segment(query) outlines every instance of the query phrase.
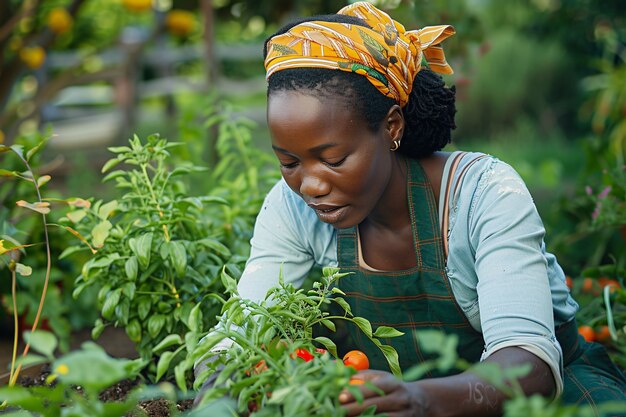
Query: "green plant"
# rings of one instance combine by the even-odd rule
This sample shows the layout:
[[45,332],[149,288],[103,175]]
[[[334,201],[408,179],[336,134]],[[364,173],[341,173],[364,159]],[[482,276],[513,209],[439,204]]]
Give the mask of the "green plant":
[[137,377],[143,365],[140,360],[115,359],[108,356],[102,348],[91,342],[85,343],[80,349],[55,359],[54,354],[57,347],[57,339],[50,333],[43,331],[24,334],[26,338],[38,355],[32,354],[24,358],[24,363],[35,364],[51,363],[51,373],[48,377],[45,386],[26,387],[17,385],[0,388],[0,399],[10,406],[2,415],[56,417],[61,415],[68,416],[120,417],[135,409],[139,399],[139,390],[130,393],[123,401],[111,402],[100,401],[99,396],[101,391],[122,380]]
[[[0,175],[11,180],[3,184],[0,191],[6,199],[2,202],[6,209],[2,211],[0,242],[1,269],[6,268],[10,273],[10,297],[3,297],[4,307],[13,314],[14,342],[9,382],[10,386],[15,383],[22,367],[16,363],[19,332],[29,325],[34,332],[39,326],[48,326],[56,332],[61,342],[61,350],[67,350],[70,327],[66,314],[72,308],[63,304],[60,287],[63,283],[61,272],[53,266],[54,249],[48,228],[54,225],[48,216],[51,212],[52,204],[73,205],[79,199],[44,199],[41,188],[52,179],[49,175],[38,175],[34,168],[38,163],[37,155],[45,146],[47,140],[39,135],[33,138],[24,138],[29,148],[19,143],[9,146],[0,145],[0,153],[16,156],[18,161],[8,159],[4,166],[9,169],[0,169]],[[22,356],[28,353],[31,344],[26,343]],[[31,249],[35,252],[30,253],[26,261],[22,260]],[[31,216],[34,211],[41,217]],[[60,243],[65,241],[59,237]]]
[[[219,355],[197,379],[195,385],[199,386],[220,364],[225,366],[218,378],[214,387],[206,392],[202,401],[206,403],[226,395],[236,400],[237,413],[252,411],[254,416],[330,416],[341,415],[341,409],[338,405],[338,394],[343,389],[359,392],[347,383],[356,370],[337,359],[337,348],[334,342],[324,336],[314,336],[314,327],[323,326],[332,332],[336,329],[336,321],[343,320],[353,323],[375,344],[381,349],[394,373],[400,375],[397,353],[391,346],[382,344],[379,339],[400,336],[401,332],[385,326],[378,327],[375,331],[366,319],[353,316],[347,303],[341,297],[344,293],[334,285],[345,275],[335,268],[324,268],[322,276],[307,293],[304,289],[297,289],[291,284],[285,284],[281,276],[279,285],[269,290],[264,301],[258,303],[241,298],[237,293],[236,282],[225,272],[221,275],[229,297],[224,303],[220,322],[215,328],[198,346],[192,357],[199,361],[215,355]],[[210,351],[218,342],[228,338],[234,342],[230,349],[218,353]],[[330,313],[326,310],[332,303],[343,311],[343,315]],[[324,349],[317,355],[304,354],[316,351],[322,345]]]
[[[188,195],[186,185],[181,178],[190,173],[204,170],[188,163],[177,162],[172,170],[168,164],[169,150],[178,145],[152,134],[143,144],[137,136],[130,140],[130,146],[110,148],[117,156],[106,163],[102,172],[107,172],[121,163],[131,169],[111,171],[102,181],[114,181],[121,192],[119,199],[108,202],[96,201],[89,207],[79,208],[68,214],[65,223],[94,254],[83,266],[81,275],[77,277],[73,296],[78,297],[84,289],[92,286],[98,289],[101,317],[95,324],[92,334],[96,339],[107,324],[124,328],[130,339],[134,342],[141,357],[149,362],[148,373],[151,379],[175,376],[181,388],[189,376],[192,364],[185,360],[183,352],[169,358],[166,371],[155,366],[163,345],[184,340],[191,348],[201,331],[214,325],[221,306],[211,295],[223,290],[218,274],[224,265],[236,273],[239,267],[230,262],[232,252],[217,239],[214,226],[202,221],[201,211],[208,205],[225,203],[222,199],[213,196],[195,197]],[[85,249],[85,245],[81,244],[67,249],[63,256]]]
[[[203,213],[205,220],[215,225],[217,230],[221,231],[220,239],[235,254],[247,259],[250,247],[249,242],[252,235],[255,220],[267,192],[281,176],[274,156],[259,148],[253,139],[257,126],[253,121],[237,113],[238,108],[216,94],[210,94],[198,99],[203,103],[201,116],[197,116],[197,100],[193,101],[192,107],[183,120],[181,131],[185,133],[183,137],[189,148],[196,150],[196,155],[201,154],[202,147],[209,143],[213,143],[213,139],[205,137],[206,132],[212,132],[214,137],[214,147],[206,152],[214,155],[216,162],[208,177],[203,178],[202,192],[223,198],[228,204],[211,206]],[[195,123],[190,121],[198,119]]]

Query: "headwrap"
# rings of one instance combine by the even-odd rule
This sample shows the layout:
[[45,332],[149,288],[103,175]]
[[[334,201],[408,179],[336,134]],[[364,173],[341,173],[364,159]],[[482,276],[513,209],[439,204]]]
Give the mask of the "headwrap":
[[319,21],[304,22],[295,26],[285,33],[273,37],[268,41],[265,65],[267,78],[277,71],[293,68],[310,67],[336,69],[362,74],[384,95],[394,99],[402,106],[407,103],[415,75],[420,71],[423,56],[432,71],[444,74],[454,73],[447,63],[440,43],[456,32],[451,25],[428,26],[418,30],[406,31],[403,25],[392,19],[389,15],[366,2],[358,2],[340,9],[338,13],[358,17],[370,25],[373,29],[351,24]]

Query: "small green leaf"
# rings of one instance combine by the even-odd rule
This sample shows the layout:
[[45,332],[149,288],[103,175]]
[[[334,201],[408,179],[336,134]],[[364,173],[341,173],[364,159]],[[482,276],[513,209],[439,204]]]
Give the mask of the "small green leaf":
[[383,338],[389,338],[398,337],[404,335],[404,333],[397,330],[391,327],[385,326],[379,326],[376,330],[373,335],[374,337]]
[[155,346],[152,350],[153,353],[158,353],[158,352],[167,348],[174,345],[180,345],[184,342],[183,341],[180,335],[176,334],[171,334],[167,336],[166,336],[162,341]]
[[198,303],[191,310],[187,324],[190,330],[196,332],[202,332],[202,311],[200,308],[202,304]]
[[15,177],[19,176],[19,173],[16,171],[11,171],[3,169],[0,169],[0,176],[5,177]]
[[121,288],[119,288],[109,292],[106,297],[101,311],[103,317],[108,320],[112,320],[114,316],[115,309],[119,302],[121,297]]
[[151,248],[153,235],[152,233],[147,233],[142,235],[136,239],[134,247],[134,251],[142,268],[147,268],[150,263]]
[[148,322],[148,332],[151,337],[156,338],[160,332],[164,325],[166,320],[165,316],[160,314],[156,314],[149,317]]
[[170,367],[170,364],[174,356],[174,352],[166,351],[161,355],[157,364],[157,368],[156,379],[158,381],[165,375],[167,371]]
[[126,146],[118,146],[116,147],[109,147],[107,148],[110,152],[115,153],[121,153],[132,152],[132,149]]
[[152,303],[149,297],[143,297],[138,303],[138,312],[139,318],[144,321],[150,312],[151,307]]
[[26,158],[27,162],[28,161],[44,147],[48,140],[48,137],[44,137],[37,145],[27,151]]
[[96,248],[101,248],[104,244],[105,240],[108,238],[112,225],[108,220],[104,220],[96,225],[91,231],[92,237],[92,245]]
[[341,307],[344,311],[346,313],[349,315],[351,315],[351,308],[347,301],[345,299],[341,298],[333,298],[332,301],[333,301]]
[[40,188],[51,180],[51,176],[49,175],[43,175],[37,179],[37,187],[39,187]]
[[331,339],[324,337],[319,337],[314,338],[314,340],[322,344],[325,348],[332,356],[337,357],[337,349],[336,345]]
[[399,364],[398,354],[396,350],[392,346],[386,345],[380,345],[379,347],[386,359],[389,365],[391,371],[393,375],[397,377],[401,377],[402,373]]
[[109,170],[117,165],[121,162],[121,159],[115,158],[113,158],[109,160],[102,166],[101,173],[105,173]]
[[71,211],[67,213],[66,212],[66,217],[71,221],[74,223],[77,223],[81,221],[86,215],[87,214],[86,210],[82,209],[78,209],[78,210]]
[[172,241],[168,243],[169,255],[170,260],[173,265],[177,275],[180,278],[184,277],[187,264],[187,253],[185,247],[181,242],[176,241]]
[[369,321],[361,317],[356,317],[352,318],[352,320],[365,334],[368,338],[372,338],[372,329],[371,325]]
[[187,393],[187,387],[186,374],[190,367],[186,361],[181,361],[183,362],[178,363],[174,369],[175,379],[178,387],[183,393]]
[[325,320],[321,320],[322,325],[323,325],[330,330],[334,332],[336,331],[336,327],[334,323],[330,320],[324,319]]
[[128,279],[132,281],[135,281],[137,277],[138,271],[138,263],[137,258],[135,255],[131,255],[127,260],[125,263],[125,272]]
[[99,217],[103,220],[104,220],[108,219],[113,212],[118,208],[118,204],[117,200],[113,200],[109,202],[100,206],[98,210],[98,217]]
[[42,354],[51,359],[52,359],[58,344],[56,336],[50,332],[41,330],[38,330],[34,332],[26,331],[23,333],[24,339],[27,343],[30,343],[32,349]]
[[126,332],[130,340],[136,343],[140,342],[142,338],[142,331],[140,322],[136,319],[131,319],[126,327]]
[[98,339],[104,330],[105,326],[102,320],[101,319],[97,319],[94,324],[94,327],[92,328],[91,335],[94,340]]

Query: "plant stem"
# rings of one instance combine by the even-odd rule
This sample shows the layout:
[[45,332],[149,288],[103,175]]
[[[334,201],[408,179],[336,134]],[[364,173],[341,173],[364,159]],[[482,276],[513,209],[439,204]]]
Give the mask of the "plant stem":
[[[145,164],[141,164],[141,168],[151,195],[153,204],[155,205],[158,211],[161,218],[165,218],[163,212],[158,202],[151,182],[147,172]],[[168,243],[170,240],[170,238],[167,226],[166,224],[163,224],[163,228],[165,239]]]
[[[31,330],[34,333],[37,328],[44,304],[49,282],[51,269],[51,253],[46,215],[41,213],[42,218],[45,242],[46,249],[47,261],[44,284],[41,295],[37,312]],[[33,171],[28,162],[23,156],[16,152],[18,156],[23,162],[32,176],[32,182],[34,183],[39,202],[43,202],[43,201],[38,183]],[[9,383],[10,385],[14,385],[16,381],[23,364],[19,364],[14,375],[12,377]],[[22,354],[22,358],[26,356],[30,348],[30,343],[27,342]],[[15,365],[13,361],[12,366]]]

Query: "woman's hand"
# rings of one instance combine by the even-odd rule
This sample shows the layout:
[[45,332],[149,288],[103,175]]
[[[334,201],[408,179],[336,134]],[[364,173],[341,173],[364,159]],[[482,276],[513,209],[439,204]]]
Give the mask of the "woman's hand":
[[407,383],[400,380],[390,373],[381,371],[368,370],[357,373],[353,378],[369,382],[385,394],[375,391],[365,385],[357,385],[363,394],[364,399],[361,403],[357,402],[353,395],[345,389],[339,396],[339,401],[346,410],[348,416],[356,416],[372,405],[376,406],[376,414],[382,414],[383,413],[390,417],[416,417],[425,416],[428,404],[426,397],[416,382]]

